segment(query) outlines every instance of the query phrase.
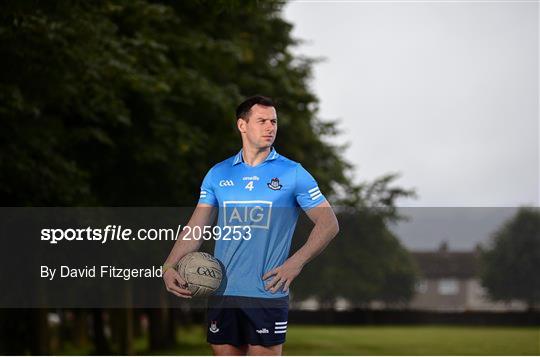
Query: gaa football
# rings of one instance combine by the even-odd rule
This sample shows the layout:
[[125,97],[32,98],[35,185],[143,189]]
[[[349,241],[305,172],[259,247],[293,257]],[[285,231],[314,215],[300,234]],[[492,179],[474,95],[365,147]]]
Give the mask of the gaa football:
[[186,281],[188,285],[187,289],[191,292],[193,297],[204,297],[209,295],[213,292],[220,286],[222,279],[222,271],[220,263],[217,259],[210,254],[202,252],[192,252],[185,255],[179,262],[177,266],[177,270],[181,277]]

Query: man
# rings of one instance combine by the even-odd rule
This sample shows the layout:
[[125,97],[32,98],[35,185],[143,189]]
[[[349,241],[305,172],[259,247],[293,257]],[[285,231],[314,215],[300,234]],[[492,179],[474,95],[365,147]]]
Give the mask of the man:
[[[237,126],[242,138],[242,150],[234,156],[214,166],[207,174],[202,183],[199,202],[187,226],[211,226],[218,212],[218,226],[222,228],[222,239],[217,240],[214,254],[223,264],[225,268],[223,284],[209,301],[208,318],[208,340],[215,355],[280,355],[287,331],[288,291],[291,283],[301,271],[304,265],[321,252],[339,231],[338,224],[335,214],[313,178],[301,165],[278,154],[272,146],[277,134],[278,123],[275,105],[271,99],[263,96],[253,96],[241,103],[236,110]],[[185,282],[172,267],[186,254],[199,249],[201,240],[183,240],[183,233],[178,239],[164,265],[164,280],[168,291],[180,297],[191,298]],[[291,240],[298,216],[298,207],[302,208],[315,225],[304,245],[289,258],[289,252]],[[239,227],[237,237],[226,239],[227,227]]]

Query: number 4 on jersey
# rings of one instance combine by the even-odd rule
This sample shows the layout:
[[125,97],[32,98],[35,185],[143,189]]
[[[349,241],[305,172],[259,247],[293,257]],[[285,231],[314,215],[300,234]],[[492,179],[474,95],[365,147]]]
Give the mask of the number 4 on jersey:
[[247,190],[252,191],[254,187],[253,181],[249,181],[247,185],[246,184],[245,189],[249,189]]

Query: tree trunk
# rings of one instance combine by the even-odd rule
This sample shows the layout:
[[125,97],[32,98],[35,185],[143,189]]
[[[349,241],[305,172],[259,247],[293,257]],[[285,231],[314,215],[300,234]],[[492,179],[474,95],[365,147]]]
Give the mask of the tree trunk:
[[152,351],[158,350],[166,348],[166,312],[164,308],[152,308],[148,310],[149,332],[149,346]]
[[28,310],[30,317],[26,322],[30,324],[29,329],[29,340],[30,354],[35,355],[46,355],[50,354],[49,341],[49,330],[47,316],[48,310],[43,308],[33,309]]
[[106,355],[110,354],[110,346],[108,341],[104,333],[105,326],[103,318],[103,313],[102,309],[97,308],[92,310],[93,324],[93,338],[95,351],[94,354],[99,355]]
[[21,310],[13,309],[2,309],[0,312],[0,355],[23,355],[28,353],[26,342],[26,333],[25,329],[28,325],[26,321],[26,310],[22,309]]
[[148,309],[149,329],[150,349],[154,351],[156,350],[163,349],[169,346],[168,339],[167,327],[168,323],[168,313],[166,295],[162,292],[160,292],[160,299],[161,307],[157,308],[152,308]]
[[135,338],[139,338],[143,337],[143,333],[144,334],[141,322],[141,318],[142,314],[140,309],[133,309],[133,337]]
[[74,316],[73,327],[73,334],[72,332],[74,344],[77,348],[83,348],[87,347],[89,343],[88,328],[88,312],[84,309],[74,309],[73,312]]
[[168,347],[172,347],[176,346],[177,342],[176,340],[177,320],[176,322],[177,314],[177,310],[173,308],[169,308],[168,311],[167,337],[167,341]]
[[130,308],[118,308],[111,310],[111,318],[112,332],[114,339],[118,346],[119,350],[118,349],[119,354],[124,355],[134,355],[133,342],[133,310]]

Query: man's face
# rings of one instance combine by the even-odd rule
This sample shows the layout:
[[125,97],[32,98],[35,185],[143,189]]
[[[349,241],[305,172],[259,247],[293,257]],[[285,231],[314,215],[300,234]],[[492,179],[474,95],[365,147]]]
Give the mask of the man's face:
[[274,143],[277,132],[277,116],[275,108],[256,104],[251,109],[249,120],[238,119],[238,127],[242,135],[243,139],[247,141],[247,144],[258,149],[270,147]]

